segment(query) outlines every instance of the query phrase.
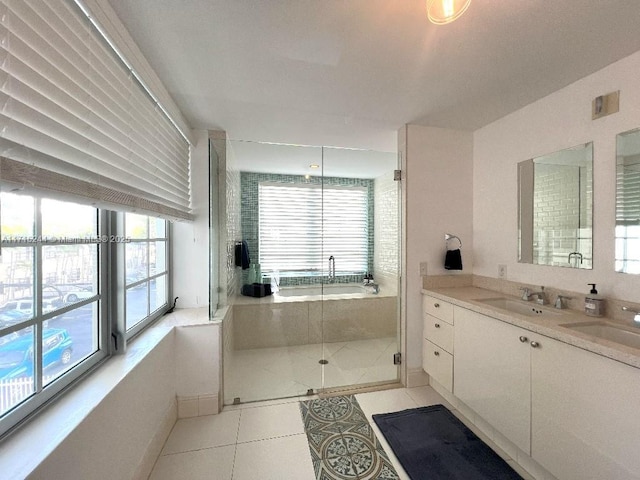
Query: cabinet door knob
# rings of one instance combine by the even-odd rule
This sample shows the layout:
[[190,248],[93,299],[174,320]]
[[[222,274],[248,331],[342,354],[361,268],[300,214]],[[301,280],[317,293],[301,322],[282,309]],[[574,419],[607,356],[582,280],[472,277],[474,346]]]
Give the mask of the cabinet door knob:
[[440,328],[440,324],[438,323],[433,324],[435,325],[435,328]]
[[435,303],[434,306],[435,308],[439,308],[440,306],[440,304],[439,303]]
[[434,355],[437,356],[441,355],[440,354],[438,351],[434,351]]
[[522,343],[524,343],[528,341],[528,338],[525,336],[520,336],[519,339]]
[[531,341],[530,344],[533,348],[538,348],[540,346],[539,342],[535,341]]

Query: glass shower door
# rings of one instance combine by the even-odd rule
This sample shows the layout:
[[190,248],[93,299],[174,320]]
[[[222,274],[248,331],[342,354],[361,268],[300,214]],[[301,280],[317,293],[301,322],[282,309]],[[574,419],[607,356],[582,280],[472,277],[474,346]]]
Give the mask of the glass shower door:
[[397,167],[397,154],[392,153],[324,147],[323,152],[323,196],[322,207],[323,229],[323,256],[326,264],[323,279],[322,323],[323,345],[323,387],[324,391],[348,387],[398,382],[400,368],[394,364],[394,354],[399,352],[399,308],[400,182],[394,181],[394,172]]
[[233,309],[233,317],[223,329],[224,363],[224,404],[298,396],[322,389],[322,335],[320,282],[321,270],[321,195],[320,165],[322,161],[321,148],[257,143],[231,140],[227,142],[226,160],[227,222],[227,249],[228,253],[227,296]]

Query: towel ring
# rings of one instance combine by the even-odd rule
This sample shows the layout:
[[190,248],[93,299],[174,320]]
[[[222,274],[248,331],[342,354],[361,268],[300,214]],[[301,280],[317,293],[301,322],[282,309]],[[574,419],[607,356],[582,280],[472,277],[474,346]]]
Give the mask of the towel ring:
[[462,243],[460,239],[460,238],[455,235],[450,234],[446,233],[445,236],[445,241],[447,245],[447,249],[449,249],[449,240],[455,239],[456,240],[460,243],[459,244],[458,248],[461,249],[462,247]]

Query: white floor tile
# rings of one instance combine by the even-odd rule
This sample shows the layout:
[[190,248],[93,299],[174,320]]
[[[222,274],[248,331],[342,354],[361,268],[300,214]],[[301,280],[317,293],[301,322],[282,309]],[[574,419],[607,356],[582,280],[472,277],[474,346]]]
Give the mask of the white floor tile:
[[[331,388],[361,384],[397,380],[397,369],[392,364],[392,354],[397,350],[395,336],[367,340],[303,345],[273,348],[238,350],[233,352],[225,364],[225,404],[231,404],[237,396],[243,403],[273,398],[304,395],[309,388],[318,391],[323,387]],[[328,359],[330,363],[323,368],[318,362],[322,358]]]
[[442,404],[450,410],[455,409],[443,397],[430,386],[423,386],[406,389],[406,393],[415,401],[418,406],[427,406],[431,405]]
[[330,363],[331,364],[325,365],[323,372],[323,384],[325,388],[331,388],[352,385],[360,383],[360,380],[365,373],[365,369],[363,368],[345,369]]
[[381,351],[369,349],[370,350],[364,350],[353,348],[349,345],[347,345],[329,357],[329,364],[345,370],[351,370],[359,368],[366,368],[372,366],[381,355]]
[[153,470],[149,480],[175,480],[179,479],[200,480],[209,480],[213,478],[217,480],[231,480],[233,467],[234,456],[236,445],[225,446],[181,453],[162,456],[159,457]]
[[341,349],[349,343],[350,342],[334,342],[330,343],[326,343],[322,344],[323,352],[324,356],[327,357],[335,353]]
[[225,403],[231,403],[235,397],[240,397],[241,401],[244,402],[304,394],[307,390],[296,391],[297,386],[291,376],[273,372],[257,366],[241,366],[233,369],[225,382]]
[[356,398],[362,409],[371,421],[371,415],[378,413],[385,413],[394,412],[417,407],[417,403],[409,396],[406,388],[400,388],[374,392],[357,394]]
[[307,344],[305,345],[299,345],[286,347],[287,351],[291,354],[303,355],[310,358],[315,360],[316,362],[320,360],[324,353],[324,349],[322,344]]
[[230,412],[225,412],[215,415],[205,416],[183,419],[177,421],[162,451],[162,455],[165,455],[213,447],[236,444],[240,416],[240,411],[232,411]]
[[[150,480],[199,479],[234,480],[274,479],[316,480],[303,424],[299,410],[299,399],[271,401],[256,404],[231,407],[217,415],[182,419],[177,422],[151,474]],[[402,480],[409,479],[376,424],[371,419],[372,414],[396,411],[440,403],[447,406],[446,401],[430,387],[418,387],[409,389],[402,388],[357,394],[356,398],[368,418],[381,444]],[[534,478],[511,460],[507,460],[527,480]],[[465,420],[469,427],[491,446],[492,442],[475,427]],[[524,465],[531,469],[530,465],[523,461]],[[303,397],[304,401],[313,397]]]
[[315,476],[306,435],[301,434],[260,441],[238,444],[236,450],[233,474],[233,480],[283,480],[315,480]]
[[359,381],[363,384],[367,383],[382,382],[384,381],[391,382],[398,378],[398,366],[391,364],[386,365],[380,365],[372,367],[366,368],[364,374]]
[[241,409],[240,425],[238,433],[238,443],[248,442],[303,433],[304,433],[304,424],[303,424],[298,403],[289,403],[262,407],[250,408]]

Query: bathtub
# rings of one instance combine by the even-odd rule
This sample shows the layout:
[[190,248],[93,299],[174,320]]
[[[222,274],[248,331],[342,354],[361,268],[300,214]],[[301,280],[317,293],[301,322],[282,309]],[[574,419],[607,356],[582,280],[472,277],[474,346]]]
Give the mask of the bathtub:
[[329,295],[357,294],[364,295],[371,292],[371,289],[366,289],[363,285],[355,283],[348,284],[332,284],[304,286],[282,287],[276,294],[277,296],[284,297],[314,296]]
[[349,284],[331,284],[307,286],[283,287],[273,295],[260,298],[239,296],[233,305],[232,326],[229,330],[233,332],[230,336],[234,349],[240,350],[338,342],[391,337],[396,335],[397,327],[397,297],[390,289],[382,288],[379,294],[374,294],[372,287],[366,287],[358,283]]

